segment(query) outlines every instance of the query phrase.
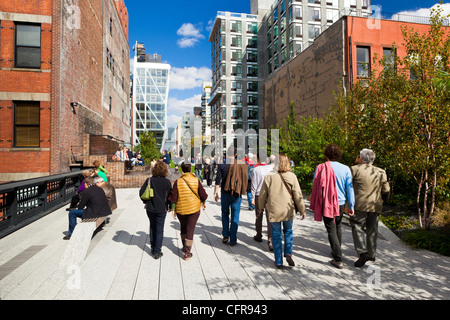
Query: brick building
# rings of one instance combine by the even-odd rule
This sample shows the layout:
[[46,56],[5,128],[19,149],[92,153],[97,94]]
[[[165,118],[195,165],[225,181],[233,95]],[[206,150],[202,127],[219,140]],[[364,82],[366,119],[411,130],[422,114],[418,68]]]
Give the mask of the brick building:
[[74,159],[73,154],[81,153],[85,134],[108,135],[125,142],[130,142],[129,61],[128,30],[128,14],[123,0],[82,1],[78,0],[57,1],[53,0],[1,0],[0,6],[0,182],[14,181],[70,171]]
[[[386,55],[393,54],[393,43],[397,44],[395,52],[399,57],[406,57],[407,51],[402,45],[404,41],[400,27],[406,25],[413,28],[420,33],[429,32],[429,18],[397,15],[386,16],[382,14],[382,19],[376,19],[345,15],[337,21],[315,39],[313,44],[265,80],[265,103],[264,128],[283,124],[283,120],[289,115],[290,101],[294,102],[296,116],[307,116],[319,117],[325,114],[334,101],[334,91],[347,90],[359,79],[367,76],[374,58],[376,54],[379,59]],[[368,70],[363,66],[370,66]],[[448,26],[446,32],[450,33]]]

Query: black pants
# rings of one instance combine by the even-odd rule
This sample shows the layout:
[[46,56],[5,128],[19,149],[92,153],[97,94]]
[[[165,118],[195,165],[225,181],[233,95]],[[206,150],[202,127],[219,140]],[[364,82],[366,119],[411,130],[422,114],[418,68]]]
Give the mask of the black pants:
[[150,242],[152,253],[157,254],[161,252],[162,245],[163,239],[164,224],[166,216],[166,212],[162,213],[157,213],[146,211],[150,221]]
[[342,239],[342,232],[341,223],[344,212],[345,205],[341,205],[343,206],[339,206],[339,211],[340,215],[334,218],[323,217],[324,222],[328,235],[329,242],[331,247],[334,260],[338,262],[342,260],[342,253],[341,249]]

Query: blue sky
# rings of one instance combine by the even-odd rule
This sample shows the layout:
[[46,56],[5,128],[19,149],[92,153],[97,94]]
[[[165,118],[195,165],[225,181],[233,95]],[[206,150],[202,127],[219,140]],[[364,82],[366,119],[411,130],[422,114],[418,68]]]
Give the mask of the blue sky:
[[[224,1],[210,0],[191,0],[151,1],[125,0],[129,15],[129,41],[131,50],[136,41],[144,43],[148,54],[156,53],[162,55],[162,61],[172,66],[172,72],[171,87],[169,92],[168,121],[169,127],[173,127],[181,120],[181,116],[187,112],[192,112],[193,106],[200,106],[201,84],[203,80],[210,80],[211,70],[211,47],[208,41],[211,25],[214,21],[218,11],[227,11],[241,13],[250,13],[250,0],[228,0]],[[372,0],[372,5],[381,6],[382,12],[397,13],[401,11],[411,11],[417,13],[421,13],[420,9],[429,8],[436,4],[438,0],[411,0],[407,1],[389,0]],[[132,58],[135,52],[131,51]]]

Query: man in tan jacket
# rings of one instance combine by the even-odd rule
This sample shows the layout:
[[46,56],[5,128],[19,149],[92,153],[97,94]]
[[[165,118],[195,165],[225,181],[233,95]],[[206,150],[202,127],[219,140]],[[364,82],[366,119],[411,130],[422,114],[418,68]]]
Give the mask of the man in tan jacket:
[[375,154],[372,150],[364,149],[360,152],[359,160],[359,164],[351,167],[355,200],[355,215],[350,217],[350,221],[352,228],[352,232],[355,248],[360,258],[355,263],[355,267],[362,267],[368,260],[375,261],[375,257],[377,241],[378,231],[379,216],[382,212],[383,202],[382,197],[382,193],[388,193],[390,189],[385,170],[372,166],[375,159]]

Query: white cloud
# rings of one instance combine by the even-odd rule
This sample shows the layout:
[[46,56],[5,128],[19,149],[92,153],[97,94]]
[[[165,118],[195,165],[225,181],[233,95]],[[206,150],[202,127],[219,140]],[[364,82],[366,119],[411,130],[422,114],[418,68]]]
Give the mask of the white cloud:
[[185,23],[178,29],[177,34],[178,35],[185,37],[204,38],[204,36],[199,32],[201,32],[200,28],[196,28],[192,23]]
[[[399,12],[398,15],[404,15],[426,17],[430,17],[431,13],[431,9],[436,9],[439,5],[438,3],[429,8],[421,8],[416,10],[404,11]],[[441,6],[443,10],[441,14],[441,16],[446,16],[450,14],[450,3],[446,3]]]
[[182,117],[178,115],[168,115],[167,118],[167,126],[168,128],[173,127],[177,127],[178,123],[181,123],[182,119]]
[[197,38],[182,38],[178,40],[177,43],[180,48],[194,47],[199,41]]
[[170,85],[170,89],[174,89],[183,90],[196,88],[202,86],[202,81],[211,81],[212,72],[210,68],[204,67],[196,68],[198,67],[190,67],[178,68],[174,67],[171,71]]
[[188,112],[191,114],[193,113],[193,108],[201,106],[201,94],[197,94],[191,97],[181,100],[174,98],[169,98],[168,100],[167,113],[168,111],[167,122],[168,127],[176,127],[177,123],[181,123],[181,117]]
[[183,23],[181,27],[177,30],[177,35],[182,36],[182,38],[177,41],[178,46],[182,48],[192,47],[196,45],[200,40],[205,38],[203,34],[201,34],[201,26],[197,27],[195,26],[191,23]]

